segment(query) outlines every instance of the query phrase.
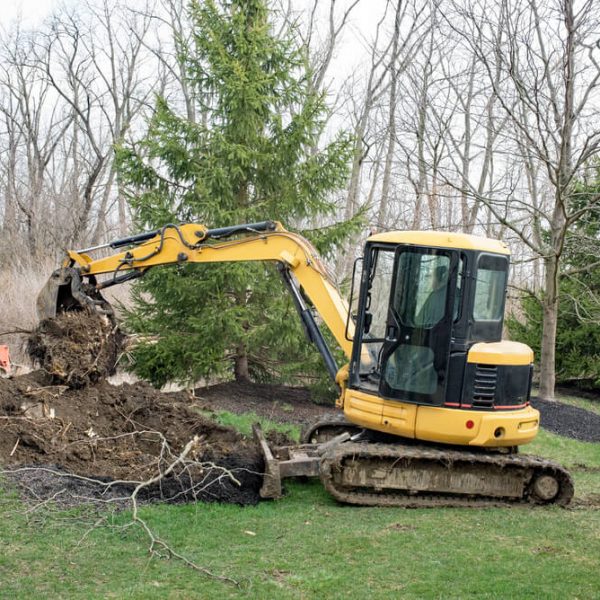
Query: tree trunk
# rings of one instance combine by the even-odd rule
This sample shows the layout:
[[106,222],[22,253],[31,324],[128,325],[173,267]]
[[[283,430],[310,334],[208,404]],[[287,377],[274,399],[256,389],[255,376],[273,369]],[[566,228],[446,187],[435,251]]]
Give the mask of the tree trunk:
[[240,343],[237,347],[237,352],[235,358],[234,371],[236,383],[249,383],[250,381],[248,363],[248,357],[246,348],[244,344]]
[[543,301],[543,321],[540,366],[540,397],[549,400],[553,400],[555,392],[555,350],[558,314],[558,262],[556,257],[552,256],[545,260],[546,274],[545,295]]
[[382,183],[380,204],[378,212],[377,225],[378,232],[386,231],[390,229],[388,219],[389,202],[392,165],[394,161],[394,153],[396,141],[396,116],[397,92],[399,72],[397,63],[398,59],[398,46],[400,30],[402,1],[400,0],[397,5],[393,38],[392,39],[392,49],[389,68],[390,76],[389,109],[387,129],[386,133],[387,139],[387,148],[384,167]]

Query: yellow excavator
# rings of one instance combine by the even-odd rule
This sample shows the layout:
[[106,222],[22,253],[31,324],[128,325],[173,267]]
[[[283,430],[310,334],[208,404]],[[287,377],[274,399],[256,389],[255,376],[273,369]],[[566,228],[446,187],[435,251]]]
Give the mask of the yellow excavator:
[[[300,235],[287,231],[279,222],[267,221],[210,229],[200,224],[166,225],[160,229],[112,241],[105,245],[69,252],[61,268],[54,272],[38,299],[38,314],[42,318],[85,307],[112,315],[112,309],[100,294],[104,288],[143,276],[151,268],[162,265],[248,261],[274,261],[298,311],[309,340],[315,344],[340,392],[336,403],[344,415],[313,424],[305,433],[302,445],[271,449],[257,426],[254,431],[265,456],[264,498],[281,496],[281,479],[294,476],[318,476],[332,496],[345,503],[415,507],[438,506],[483,506],[526,503],[567,505],[573,496],[573,482],[567,470],[550,460],[518,453],[518,447],[535,439],[539,426],[539,412],[530,406],[533,353],[525,344],[501,340],[509,264],[509,249],[500,241],[458,233],[403,231],[374,234],[366,242],[363,256],[356,259],[349,304],[341,296],[312,245]],[[339,368],[318,324],[324,322],[347,357],[347,363]],[[94,260],[89,254],[109,248],[118,252]]]

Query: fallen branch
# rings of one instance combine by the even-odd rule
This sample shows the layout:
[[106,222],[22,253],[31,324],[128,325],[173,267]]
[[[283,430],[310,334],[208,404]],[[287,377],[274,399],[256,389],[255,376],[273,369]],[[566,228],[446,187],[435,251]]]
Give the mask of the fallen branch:
[[160,556],[156,549],[157,545],[170,555],[182,561],[189,567],[200,572],[209,577],[225,582],[239,585],[237,581],[229,577],[217,575],[207,569],[196,564],[173,550],[169,545],[159,538],[155,536],[147,524],[139,515],[137,497],[139,493],[143,488],[157,483],[172,472],[178,465],[183,463],[189,452],[197,446],[199,437],[195,436],[185,447],[179,456],[164,472],[159,475],[139,484],[131,495],[131,499],[133,506],[133,511],[132,520],[140,525],[150,539],[150,546],[149,550],[151,554]]
[[[96,506],[115,506],[119,508],[131,507],[132,513],[131,522],[117,527],[121,530],[136,526],[142,530],[149,540],[149,553],[153,556],[159,557],[167,556],[179,560],[188,567],[207,577],[229,584],[239,585],[238,581],[230,577],[217,574],[176,551],[167,542],[156,535],[148,524],[140,515],[140,495],[143,490],[154,487],[167,477],[175,475],[180,478],[183,472],[186,476],[185,480],[187,487],[168,499],[174,500],[182,495],[196,498],[198,494],[226,479],[240,487],[240,482],[230,470],[210,462],[205,463],[190,459],[190,455],[197,449],[202,440],[196,436],[188,442],[179,454],[175,455],[163,434],[153,430],[144,430],[119,435],[108,438],[97,438],[93,440],[78,440],[70,444],[88,443],[89,444],[131,436],[154,435],[160,440],[161,448],[157,474],[143,481],[135,480],[121,480],[103,481],[96,478],[73,474],[49,467],[39,466],[31,466],[0,470],[0,475],[14,476],[30,473],[47,473],[53,476],[71,481],[80,481],[92,487],[91,496],[73,494],[68,485],[62,486],[49,497],[41,498],[34,489],[28,486],[23,479],[18,480],[20,487],[27,490],[29,496],[37,501],[24,512],[28,518],[35,514],[45,514],[56,503],[67,503],[74,498]],[[102,514],[97,513],[94,522],[85,533],[80,543],[97,527],[109,523]],[[129,495],[122,494],[120,486],[135,487]],[[193,476],[199,472],[204,474],[200,481],[194,481]],[[117,495],[110,497],[109,492],[114,489]],[[12,451],[14,452],[20,443],[18,439]],[[97,497],[94,488],[101,491]]]

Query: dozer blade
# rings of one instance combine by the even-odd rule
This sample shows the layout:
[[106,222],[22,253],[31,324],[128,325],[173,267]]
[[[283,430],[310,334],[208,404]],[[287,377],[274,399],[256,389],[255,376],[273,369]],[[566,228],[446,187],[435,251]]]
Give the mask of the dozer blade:
[[40,321],[45,319],[52,318],[63,312],[82,310],[86,308],[105,315],[113,316],[113,309],[96,288],[95,282],[83,283],[79,272],[72,268],[64,267],[54,271],[38,295],[36,303],[37,314]]

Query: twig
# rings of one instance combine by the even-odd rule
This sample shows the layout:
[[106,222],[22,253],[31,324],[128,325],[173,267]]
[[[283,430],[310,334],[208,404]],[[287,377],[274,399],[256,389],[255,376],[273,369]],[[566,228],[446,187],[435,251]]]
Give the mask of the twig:
[[15,444],[14,445],[11,452],[9,456],[12,457],[16,451],[18,446],[20,442],[20,438],[18,437]]
[[66,488],[64,488],[54,493],[52,496],[40,501],[41,502],[36,505],[26,510],[24,514],[26,515],[34,512],[50,504],[54,500],[67,491]]
[[4,331],[5,332],[0,332],[0,336],[10,335],[19,334],[30,334],[34,332],[31,330],[27,330],[19,328],[15,328],[14,330]]
[[[63,385],[49,385],[51,386],[45,386],[26,390],[24,395],[33,396],[44,394],[42,393],[47,392],[56,398],[63,394],[70,387]],[[54,389],[56,389],[56,393],[51,392]]]

